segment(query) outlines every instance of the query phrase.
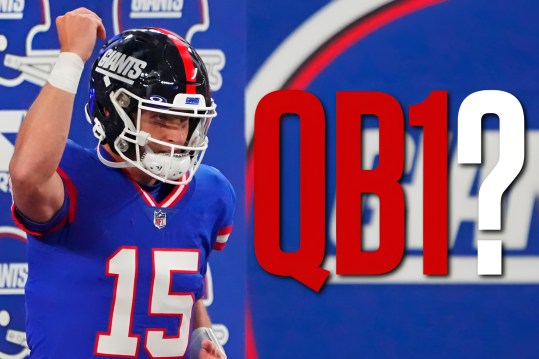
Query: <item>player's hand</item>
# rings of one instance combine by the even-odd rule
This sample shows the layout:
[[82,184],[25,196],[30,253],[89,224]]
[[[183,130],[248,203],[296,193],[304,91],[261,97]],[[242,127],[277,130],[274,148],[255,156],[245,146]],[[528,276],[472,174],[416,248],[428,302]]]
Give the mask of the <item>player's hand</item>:
[[80,56],[85,63],[91,55],[97,38],[105,39],[106,35],[106,31],[101,19],[94,12],[82,7],[66,13],[65,15],[57,17],[56,22],[57,29],[62,52],[72,52]]
[[212,343],[210,340],[206,339],[205,338],[202,342],[202,347],[200,351],[199,358],[197,359],[226,359],[226,357],[220,354],[220,353]]

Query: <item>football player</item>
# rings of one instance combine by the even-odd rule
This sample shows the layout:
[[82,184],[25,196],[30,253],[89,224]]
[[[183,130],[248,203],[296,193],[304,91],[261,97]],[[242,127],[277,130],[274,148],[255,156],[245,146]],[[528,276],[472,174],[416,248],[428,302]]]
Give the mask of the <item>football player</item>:
[[[139,358],[226,358],[211,329],[210,318],[201,300],[208,257],[213,249],[222,249],[231,231],[236,195],[228,181],[217,169],[200,164],[208,143],[207,130],[216,113],[204,64],[193,47],[173,32],[158,28],[143,28],[124,31],[107,42],[92,65],[89,96],[86,112],[99,143],[97,148],[86,149],[67,139],[71,120],[75,95],[84,64],[90,57],[97,38],[107,37],[101,20],[94,12],[81,8],[56,18],[62,51],[47,83],[29,110],[19,133],[10,167],[14,201],[13,218],[28,234],[29,277],[26,288],[27,314],[27,336],[32,358],[134,357]],[[190,338],[198,338],[192,345]]]

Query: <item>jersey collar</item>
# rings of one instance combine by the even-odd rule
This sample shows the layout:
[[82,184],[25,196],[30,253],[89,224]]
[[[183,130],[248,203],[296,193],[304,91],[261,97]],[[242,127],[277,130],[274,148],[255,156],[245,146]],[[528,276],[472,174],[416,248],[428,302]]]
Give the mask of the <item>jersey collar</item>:
[[[161,202],[158,202],[146,191],[135,181],[125,168],[120,168],[124,174],[129,180],[146,204],[152,207],[163,208],[170,208],[176,205],[181,199],[184,195],[188,188],[189,184],[181,185],[174,186],[168,196],[164,198]],[[112,161],[116,161],[106,150],[102,145],[98,145],[95,151],[99,151],[107,160]],[[182,179],[185,181],[187,174]]]

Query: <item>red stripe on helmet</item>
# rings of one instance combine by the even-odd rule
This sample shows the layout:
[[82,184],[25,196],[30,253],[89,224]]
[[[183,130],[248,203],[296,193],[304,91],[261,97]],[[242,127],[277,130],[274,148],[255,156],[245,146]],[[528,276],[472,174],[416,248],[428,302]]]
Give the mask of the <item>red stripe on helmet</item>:
[[[155,29],[159,31],[168,36],[170,40],[174,43],[179,53],[184,65],[185,73],[185,77],[188,82],[195,82],[197,73],[190,53],[188,48],[184,42],[179,39],[177,35],[165,29],[159,28]],[[186,94],[196,94],[196,86],[187,84],[186,87]]]

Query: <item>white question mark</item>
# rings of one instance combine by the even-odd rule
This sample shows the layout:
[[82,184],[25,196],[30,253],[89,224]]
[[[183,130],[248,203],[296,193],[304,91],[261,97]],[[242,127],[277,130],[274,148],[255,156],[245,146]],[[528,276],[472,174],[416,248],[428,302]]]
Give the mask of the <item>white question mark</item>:
[[[458,163],[475,164],[481,164],[481,121],[484,114],[496,114],[499,119],[500,144],[498,162],[490,174],[485,178],[479,190],[478,205],[479,230],[501,230],[501,200],[503,193],[520,172],[524,163],[525,151],[525,135],[524,112],[518,99],[511,94],[503,91],[493,90],[485,90],[470,94],[461,104],[458,115]],[[478,239],[478,275],[502,275],[502,240],[486,240]]]

